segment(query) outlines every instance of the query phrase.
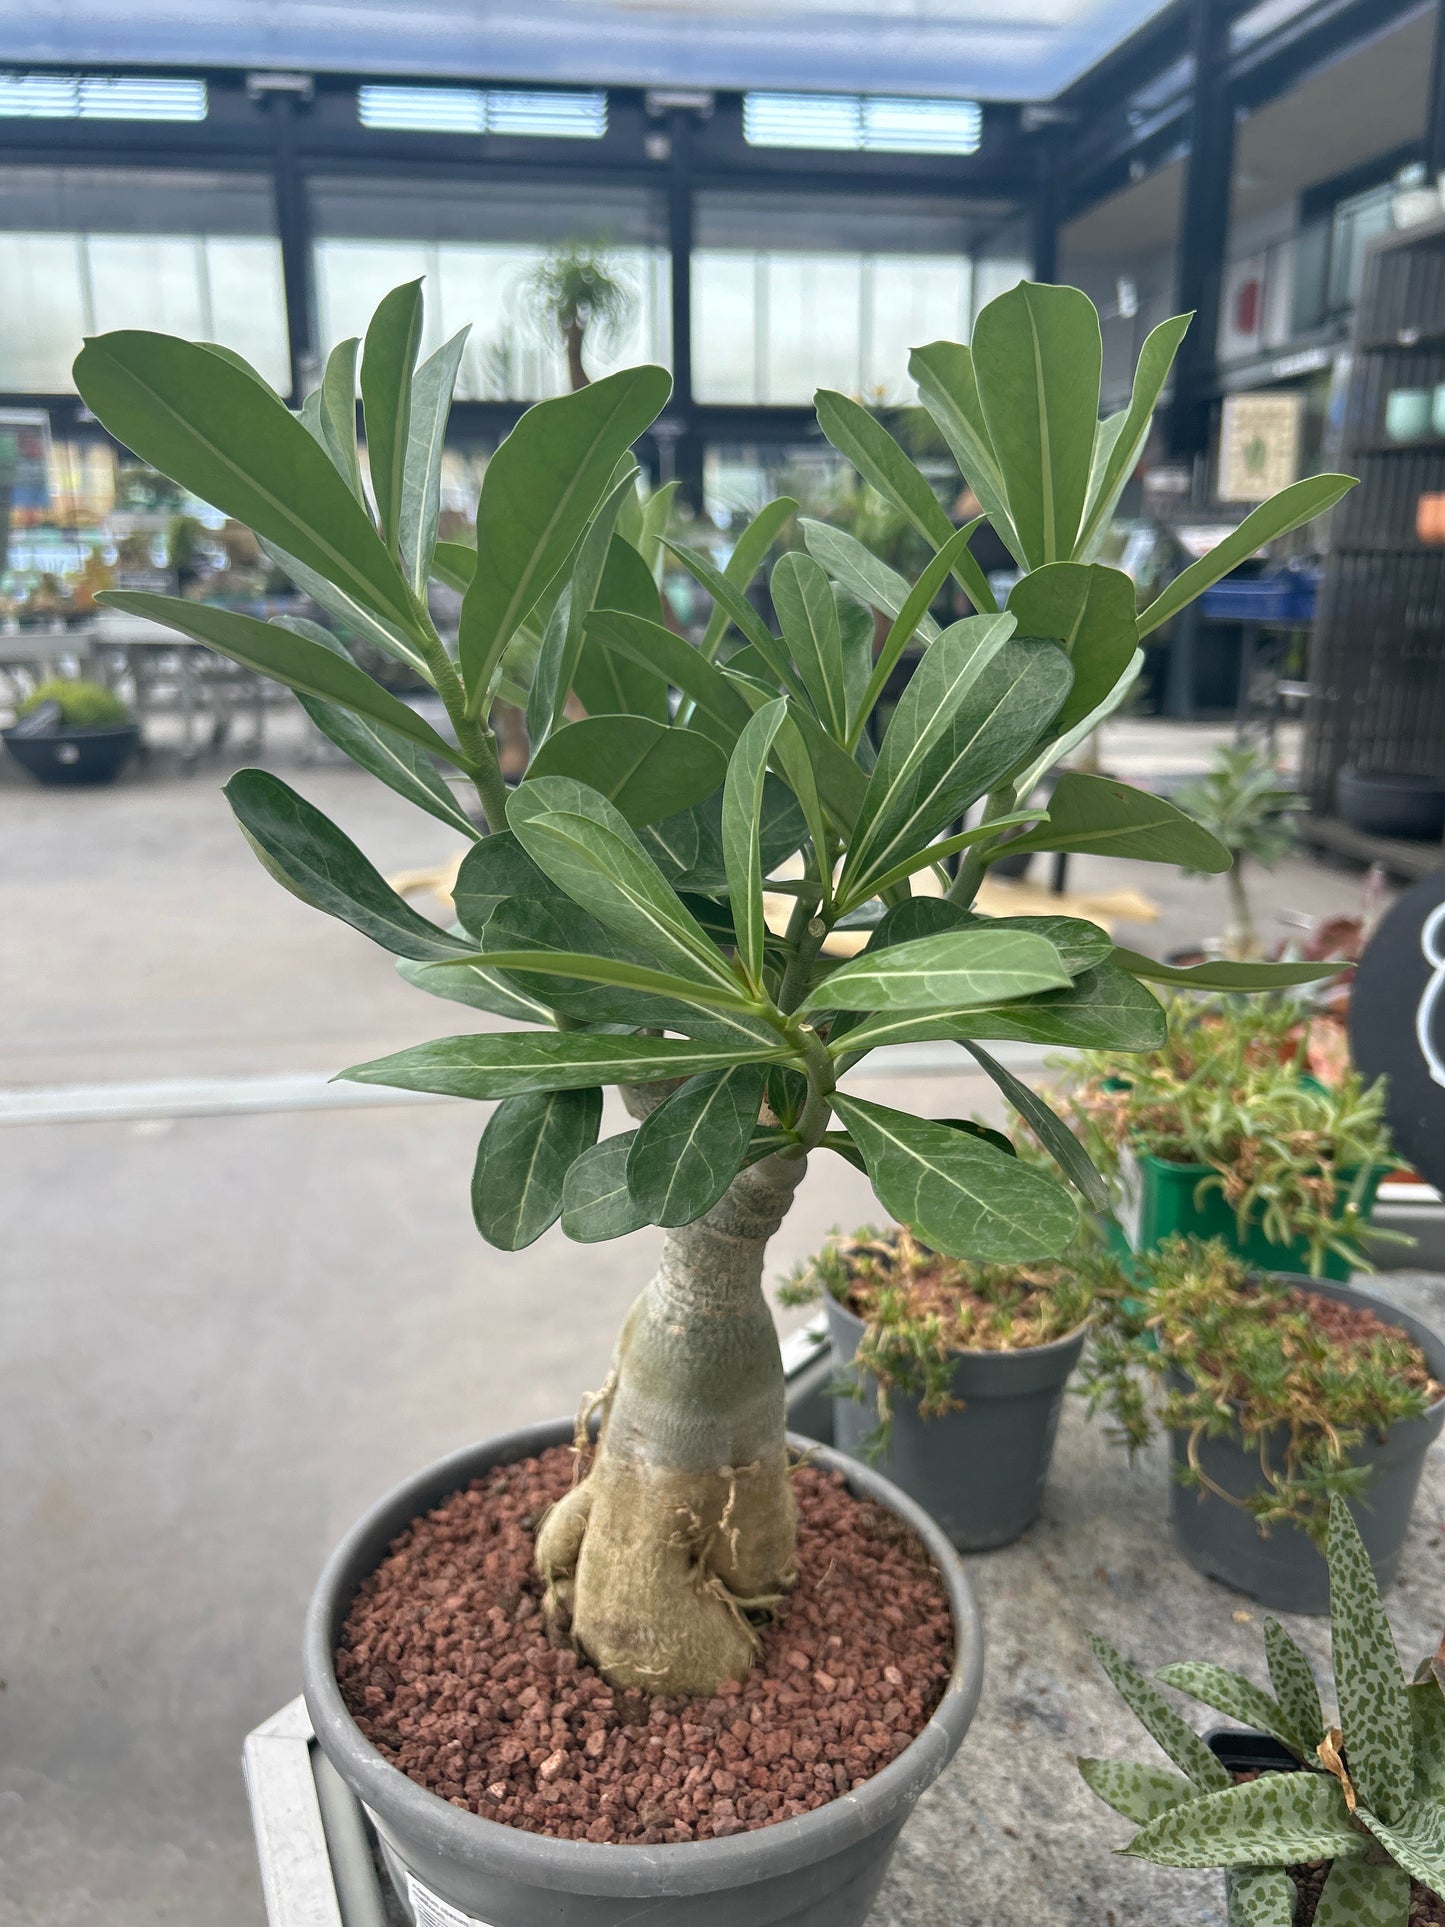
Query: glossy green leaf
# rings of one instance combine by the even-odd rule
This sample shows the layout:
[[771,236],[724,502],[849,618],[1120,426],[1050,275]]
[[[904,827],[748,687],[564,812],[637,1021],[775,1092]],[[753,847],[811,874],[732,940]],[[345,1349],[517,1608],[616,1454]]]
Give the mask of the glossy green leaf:
[[1297,1896],[1295,1884],[1286,1871],[1272,1868],[1236,1869],[1229,1877],[1228,1900],[1228,1927],[1293,1927]]
[[271,875],[300,900],[344,921],[395,955],[422,962],[466,954],[467,946],[410,908],[339,828],[276,775],[249,768],[232,777],[223,790],[244,834]]
[[[796,514],[798,505],[792,498],[780,497],[766,504],[741,532],[723,571],[726,580],[739,594],[747,589],[788,521]],[[723,603],[715,601],[698,650],[709,662],[715,657],[732,618]]]
[[390,728],[456,767],[462,765],[461,755],[422,718],[343,655],[293,630],[236,612],[189,599],[134,591],[106,591],[101,599],[105,605],[164,624],[212,648],[245,667],[271,677],[300,692],[331,701]]
[[[1411,1895],[1409,1874],[1403,1866],[1352,1860],[1336,1862],[1330,1869],[1314,1915],[1314,1927],[1409,1927]],[[1444,1876],[1438,1875],[1432,1885],[1438,1889]],[[1285,1927],[1292,1919],[1292,1915],[1285,1915]]]
[[75,362],[74,381],[88,407],[119,441],[206,502],[241,522],[406,631],[418,620],[408,587],[364,510],[325,451],[282,403],[269,401],[255,380],[197,344],[143,331],[122,331],[89,339]]
[[561,721],[583,651],[586,625],[592,620],[596,595],[602,582],[620,506],[635,493],[636,466],[625,463],[577,547],[566,588],[558,598],[548,618],[529,690],[525,712],[528,740],[535,753]]
[[863,717],[862,703],[873,671],[876,636],[875,611],[843,585],[829,584],[837,616],[843,665],[843,684],[847,725],[845,747],[858,747],[854,729],[860,730]]
[[1158,1679],[1242,1725],[1274,1737],[1306,1764],[1314,1764],[1314,1742],[1303,1738],[1277,1700],[1239,1674],[1206,1662],[1181,1662],[1159,1669]]
[[[912,589],[906,578],[878,559],[854,537],[830,525],[801,517],[799,523],[808,551],[833,579],[871,606],[896,619],[907,606]],[[916,631],[927,644],[936,640],[941,630],[924,608],[917,618]]]
[[[640,655],[633,656],[597,647],[589,617],[585,623],[582,647],[573,678],[574,691],[591,714],[618,713],[644,716],[665,724],[670,717],[666,678]],[[614,533],[595,600],[601,608],[615,610],[661,627],[661,608],[657,590],[637,551]]]
[[1435,1800],[1410,1806],[1389,1824],[1361,1804],[1357,1816],[1404,1871],[1432,1893],[1445,1893],[1445,1806]]
[[1315,1773],[1267,1773],[1255,1780],[1203,1795],[1185,1807],[1170,1810],[1139,1831],[1125,1852],[1167,1866],[1194,1868],[1282,1865],[1319,1859],[1362,1857],[1367,1850],[1366,1836],[1352,1825],[1340,1783],[1331,1776]]
[[1356,479],[1342,474],[1324,474],[1297,481],[1251,512],[1237,528],[1207,554],[1184,570],[1139,617],[1138,634],[1142,640],[1265,545],[1332,508],[1356,483]]
[[1049,801],[1049,822],[1008,843],[1009,855],[1038,850],[1096,853],[1178,865],[1196,871],[1216,873],[1230,868],[1230,852],[1195,820],[1167,800],[1108,778],[1067,771],[1061,776]]
[[[789,701],[788,721],[775,740],[774,763],[807,811],[815,794],[830,823],[845,837],[852,831],[867,788],[868,778],[857,762],[827,734],[809,708],[797,701]],[[730,664],[722,673],[755,712],[776,699],[776,692],[736,674]]]
[[[488,942],[483,953],[465,960],[499,970],[576,980],[589,985],[605,985],[639,991],[654,997],[679,999],[712,1010],[745,1012],[752,1009],[740,991],[728,992],[720,986],[702,985],[636,961],[626,954],[600,947],[595,951],[562,949],[569,919],[550,899],[531,903],[521,898],[510,902],[526,907],[535,925],[548,911],[556,918],[556,928],[535,928],[536,942],[521,941],[533,930],[503,929],[503,911],[496,913],[488,925]],[[575,911],[571,919],[574,941],[581,941],[586,932],[579,929]],[[617,1021],[609,1013],[604,1021]]]
[[1267,1664],[1275,1696],[1293,1733],[1297,1735],[1306,1757],[1311,1759],[1326,1730],[1318,1686],[1308,1657],[1289,1633],[1273,1618],[1265,1617],[1265,1641]]
[[581,390],[530,407],[495,453],[485,470],[477,512],[477,561],[464,597],[458,648],[472,712],[477,714],[505,648],[563,564],[610,489],[618,463],[661,411],[670,391],[670,378],[659,368],[638,367],[598,380]]
[[422,363],[413,378],[399,517],[399,548],[406,576],[418,597],[424,599],[431,572],[439,519],[442,458],[454,389],[470,327],[463,328]]
[[359,766],[419,808],[474,840],[481,834],[425,752],[398,731],[332,703],[298,692],[298,700],[317,729]]
[[1002,479],[1010,514],[1030,568],[1072,557],[1087,496],[1098,411],[1102,348],[1099,318],[1092,302],[1079,289],[1025,282],[987,303],[975,321],[970,349],[979,402]]
[[1010,517],[1001,469],[981,407],[972,351],[962,344],[939,341],[912,351],[908,368],[925,406],[948,443],[963,476],[973,490],[996,532],[1022,567],[1028,566],[1021,541]]
[[602,1112],[602,1091],[595,1087],[514,1096],[500,1102],[482,1133],[472,1179],[471,1196],[474,1221],[483,1238],[497,1249],[512,1251],[527,1247],[555,1222],[562,1211],[564,1183],[572,1164],[596,1143]]
[[[955,532],[920,574],[897,613],[878,654],[861,699],[854,708],[849,735],[850,746],[857,741],[888,680],[915,634],[961,552],[966,552],[968,543],[983,519],[979,517]],[[985,602],[974,601],[978,614],[997,613],[991,592]]]
[[641,1229],[650,1222],[627,1186],[627,1161],[637,1133],[633,1130],[601,1141],[578,1158],[566,1175],[563,1188],[561,1227],[566,1237],[583,1244],[604,1241]]
[[1331,1503],[1328,1544],[1333,1662],[1341,1728],[1345,1732],[1350,1771],[1361,1801],[1380,1819],[1393,1824],[1405,1812],[1413,1796],[1413,1742],[1406,1681],[1371,1564],[1347,1502],[1337,1498]]
[[475,573],[477,556],[474,543],[451,541],[438,541],[433,558],[433,573],[441,580],[459,593],[464,593]]
[[543,776],[569,776],[605,795],[633,826],[651,822],[702,801],[721,785],[728,768],[727,759],[712,740],[692,730],[666,726],[641,716],[610,714],[570,723],[552,733],[533,758],[527,774],[532,779]]
[[727,767],[723,799],[721,833],[732,917],[737,939],[738,958],[750,983],[761,986],[766,928],[764,916],[759,819],[767,760],[786,713],[786,699],[780,698],[756,712],[738,739]]
[[639,528],[635,537],[630,537],[654,580],[659,577],[664,557],[663,541],[672,518],[673,508],[681,487],[680,481],[673,480],[653,489],[642,508]]
[[1078,1213],[1069,1195],[1053,1181],[976,1136],[838,1092],[832,1101],[864,1160],[872,1186],[887,1211],[938,1250],[952,1256],[996,1263],[1021,1262],[1057,1255],[1077,1231]]
[[[224,344],[212,341],[205,341],[198,344],[211,354],[219,357],[260,386],[268,396],[285,402],[272,384],[264,378],[247,359],[236,350]],[[319,390],[316,400],[319,406]],[[317,431],[313,430],[313,439]],[[307,397],[308,402],[313,398]]]
[[1155,999],[1127,973],[1103,964],[1078,976],[1069,987],[1011,1002],[952,1012],[875,1012],[845,1036],[849,1053],[887,1045],[946,1038],[960,1043],[1010,1041],[1069,1048],[1138,1051],[1162,1048],[1167,1031],[1165,1012]]
[[508,799],[508,823],[530,857],[550,880],[600,921],[653,956],[659,966],[698,982],[715,984],[734,992],[740,987],[726,963],[670,887],[619,811],[589,787],[560,776],[525,781]]
[[1143,454],[1157,401],[1192,317],[1186,314],[1169,318],[1151,330],[1139,352],[1129,409],[1114,419],[1112,434],[1096,441],[1084,520],[1075,554],[1087,562],[1108,531],[1119,497]]
[[1197,1789],[1190,1781],[1166,1768],[1117,1760],[1080,1758],[1077,1762],[1081,1774],[1090,1789],[1116,1811],[1137,1825],[1143,1825],[1174,1806],[1197,1797]]
[[742,593],[702,555],[679,544],[669,542],[665,545],[675,557],[725,611],[728,621],[738,628],[780,689],[787,689],[799,697],[805,694],[804,685],[789,663],[787,653]]
[[651,1223],[670,1227],[691,1223],[717,1203],[745,1161],[763,1098],[765,1075],[762,1065],[742,1064],[692,1078],[649,1113],[637,1131],[627,1159],[627,1182],[635,1202]]
[[751,715],[750,706],[728,679],[689,642],[658,624],[625,612],[598,610],[587,618],[587,639],[650,670],[679,690],[691,702],[690,727],[707,735],[729,751]]
[[328,355],[319,392],[318,422],[323,444],[358,501],[364,501],[358,446],[356,409],[358,358],[361,344],[358,338],[352,337],[337,344]]
[[1095,1211],[1108,1211],[1110,1204],[1108,1188],[1079,1140],[1045,1100],[972,1041],[964,1046],[996,1085],[1013,1108],[1027,1121],[1046,1151]]
[[1139,1668],[1096,1635],[1090,1635],[1090,1644],[1096,1659],[1129,1708],[1172,1763],[1204,1792],[1230,1788],[1233,1784],[1228,1771],[1201,1738],[1164,1699]]
[[1282,963],[1240,962],[1218,959],[1192,966],[1171,966],[1126,948],[1116,947],[1113,959],[1137,978],[1202,990],[1235,991],[1280,989],[1337,976],[1342,968],[1338,959],[1319,963],[1286,962]]
[[871,880],[873,895],[880,896],[920,870],[938,865],[958,852],[995,837],[1001,830],[1034,823],[1047,816],[1047,811],[1041,807],[1008,813],[927,845],[901,860],[890,870]]
[[554,1011],[548,1002],[525,994],[512,979],[483,965],[461,963],[441,969],[432,964],[401,958],[396,965],[397,974],[411,986],[432,996],[531,1025],[552,1023]]
[[511,898],[541,898],[551,894],[570,902],[535,865],[511,830],[499,830],[485,837],[465,854],[451,893],[458,921],[473,935],[480,938],[490,917],[502,902]]
[[1060,561],[1031,571],[1011,590],[1007,606],[1017,619],[1017,634],[1057,641],[1068,655],[1074,671],[1074,683],[1053,725],[1061,734],[1093,711],[1114,687],[1130,663],[1138,646],[1134,582],[1119,570]]
[[267,558],[277,567],[320,608],[337,620],[347,635],[363,640],[412,668],[423,683],[431,684],[434,680],[427,659],[413,635],[383,617],[273,543],[263,540],[260,545]]
[[1047,939],[1057,950],[1066,970],[1076,978],[1109,961],[1114,951],[1113,940],[1101,926],[1083,918],[1050,914],[1015,917],[990,917],[950,904],[949,908],[956,913],[952,927],[984,925],[1031,932]]
[[1024,797],[1032,795],[1043,776],[1066,758],[1098,728],[1099,724],[1120,708],[1137,682],[1145,663],[1145,651],[1137,649],[1113,688],[1095,708],[1060,735],[1053,738],[1014,779],[1015,794]]
[[783,639],[820,722],[838,742],[845,743],[848,735],[848,699],[842,643],[842,631],[832,586],[820,563],[808,555],[789,551],[775,564],[769,585]]
[[611,1036],[572,1031],[562,1033],[484,1032],[444,1038],[351,1067],[339,1074],[344,1080],[474,1099],[500,1098],[528,1092],[587,1087],[599,1084],[632,1084],[684,1078],[746,1062],[782,1061],[789,1053],[780,1040],[776,1050],[760,1046],[750,1051],[736,1045],[646,1036]]
[[1070,980],[1054,947],[1041,936],[988,923],[892,945],[878,952],[870,948],[832,972],[811,991],[801,1006],[802,1010],[843,1009],[870,1011],[927,1008],[953,1010],[1022,997],[1069,984]]
[[371,485],[381,527],[393,556],[400,560],[401,515],[411,418],[412,382],[422,331],[422,283],[418,280],[392,289],[379,303],[365,334],[361,371],[363,414]]

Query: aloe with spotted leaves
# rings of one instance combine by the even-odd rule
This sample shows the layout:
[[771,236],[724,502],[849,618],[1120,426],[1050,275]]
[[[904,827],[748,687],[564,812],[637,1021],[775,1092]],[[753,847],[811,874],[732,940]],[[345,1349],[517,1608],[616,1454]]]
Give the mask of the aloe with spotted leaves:
[[[527,411],[486,467],[473,546],[436,540],[440,462],[460,336],[416,362],[428,335],[419,284],[387,296],[359,346],[370,497],[356,446],[357,343],[343,343],[297,415],[232,352],[130,330],[89,341],[75,366],[79,393],[116,438],[254,531],[325,614],[432,685],[440,728],[377,685],[329,632],[142,594],[109,596],[291,686],[336,746],[405,800],[471,838],[455,885],[456,926],[442,930],[406,905],[344,833],[273,774],[242,771],[226,793],[259,858],[285,887],[393,953],[407,982],[496,1022],[350,1069],[352,1080],[494,1101],[473,1174],[474,1217],[484,1238],[516,1250],[554,1225],[583,1244],[661,1225],[663,1258],[618,1340],[590,1473],[548,1517],[538,1543],[550,1600],[609,1679],[658,1691],[709,1690],[747,1671],[755,1638],[749,1619],[789,1583],[795,1541],[778,1343],[761,1291],[763,1255],[815,1150],[865,1166],[881,1200],[938,1249],[1007,1263],[1057,1254],[1098,1181],[1070,1143],[1057,1178],[971,1132],[837,1092],[839,1077],[881,1043],[931,1037],[973,1047],[1002,1038],[1144,1050],[1163,1041],[1161,1005],[1102,929],[1072,918],[985,919],[971,909],[978,884],[1019,828],[1027,844],[1222,869],[1228,854],[1169,803],[1094,776],[1066,777],[1048,813],[1031,802],[1039,778],[1126,694],[1159,608],[1136,615],[1128,582],[1093,559],[1119,490],[1137,457],[1183,321],[1150,337],[1129,411],[1098,422],[1099,320],[1082,293],[1025,283],[983,311],[974,347],[937,343],[914,358],[922,396],[1026,576],[1003,611],[928,483],[884,427],[842,396],[820,396],[822,428],[935,551],[911,584],[850,537],[812,523],[772,576],[777,635],[746,594],[794,503],[764,507],[724,567],[676,550],[714,604],[699,647],[668,629],[659,590],[666,492],[640,501],[633,447],[668,401],[665,371],[633,367]],[[1349,478],[1314,477],[1253,514],[1248,546],[1328,508]],[[503,784],[490,718],[498,699],[525,709],[532,761],[519,788]],[[1052,1145],[1065,1134],[985,1050],[976,1059]],[[875,751],[868,722],[908,647],[922,655]],[[458,637],[441,636],[427,599],[433,578],[462,593]],[[951,574],[976,611],[940,631],[928,607]],[[621,1086],[637,1128],[600,1138],[603,1087]],[[845,920],[872,932],[858,962],[833,956],[827,941]],[[1191,593],[1238,559],[1232,538],[1192,573]],[[877,612],[891,620],[879,662],[871,660]],[[930,868],[944,896],[912,893]],[[791,912],[770,917],[764,879]]]
[[1299,1772],[1269,1772],[1237,1785],[1228,1769],[1140,1671],[1098,1638],[1092,1644],[1105,1671],[1176,1770],[1152,1764],[1081,1758],[1079,1768],[1092,1791],[1140,1828],[1125,1851],[1168,1867],[1229,1869],[1229,1927],[1293,1927],[1297,1892],[1287,1868],[1312,1861],[1332,1862],[1314,1918],[1315,1927],[1408,1927],[1412,1881],[1434,1893],[1445,1893],[1445,1645],[1407,1681],[1365,1549],[1347,1503],[1334,1500],[1329,1524],[1331,1623],[1338,1724],[1327,1726],[1313,1670],[1305,1653],[1277,1621],[1266,1620],[1266,1655],[1271,1691],[1216,1665],[1188,1662],[1163,1668],[1159,1680],[1278,1741],[1299,1763]]

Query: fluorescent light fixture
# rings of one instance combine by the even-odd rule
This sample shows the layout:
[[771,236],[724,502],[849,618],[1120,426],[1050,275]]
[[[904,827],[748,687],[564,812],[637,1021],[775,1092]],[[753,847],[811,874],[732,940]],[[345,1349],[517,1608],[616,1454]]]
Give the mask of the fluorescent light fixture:
[[749,145],[843,151],[972,154],[980,147],[983,111],[977,101],[905,97],[748,92],[744,97],[744,135]]
[[187,122],[205,121],[208,110],[207,85],[199,80],[142,77],[114,78],[82,74],[17,73],[0,71],[0,117],[23,118]]
[[478,89],[420,86],[367,85],[358,88],[358,114],[362,125],[370,129],[448,134],[485,134],[581,139],[600,139],[607,130],[607,96],[604,90],[558,90]]

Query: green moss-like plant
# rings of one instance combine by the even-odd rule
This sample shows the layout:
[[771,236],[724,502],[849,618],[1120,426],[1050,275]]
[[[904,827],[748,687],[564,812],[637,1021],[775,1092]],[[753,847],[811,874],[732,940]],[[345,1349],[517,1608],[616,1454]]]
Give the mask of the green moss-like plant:
[[17,705],[17,716],[24,717],[48,702],[54,701],[61,706],[60,724],[67,728],[117,728],[133,722],[132,712],[124,700],[107,688],[87,681],[65,678],[54,678],[41,683]]

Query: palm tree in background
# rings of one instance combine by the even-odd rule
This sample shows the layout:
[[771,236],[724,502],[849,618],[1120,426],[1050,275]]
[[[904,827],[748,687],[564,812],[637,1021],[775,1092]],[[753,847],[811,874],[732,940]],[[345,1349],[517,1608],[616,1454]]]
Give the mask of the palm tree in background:
[[536,321],[549,333],[560,333],[566,350],[570,387],[574,392],[590,384],[583,358],[583,345],[590,340],[594,346],[616,341],[630,324],[636,309],[637,293],[632,284],[616,272],[605,247],[597,243],[578,241],[558,246],[542,259],[524,285],[525,297]]

